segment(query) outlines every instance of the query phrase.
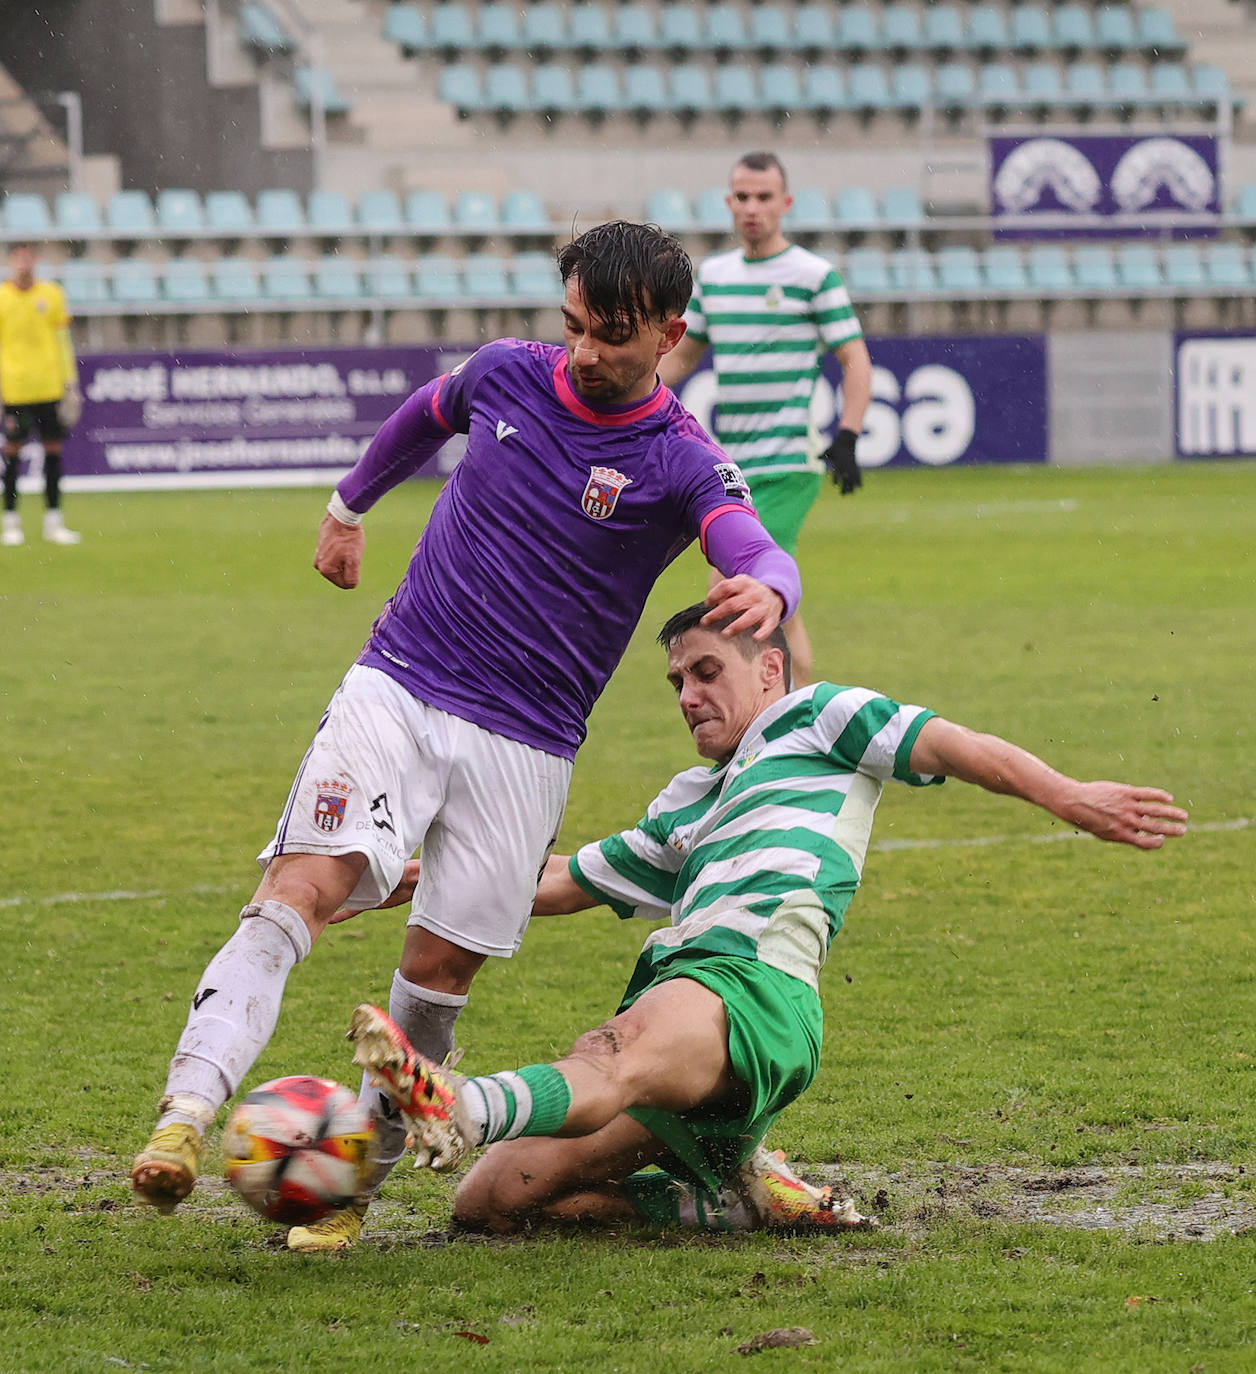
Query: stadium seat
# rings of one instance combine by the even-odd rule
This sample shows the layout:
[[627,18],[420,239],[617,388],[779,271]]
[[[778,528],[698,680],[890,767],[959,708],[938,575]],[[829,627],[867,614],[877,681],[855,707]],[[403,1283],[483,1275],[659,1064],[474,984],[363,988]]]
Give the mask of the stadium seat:
[[643,118],[666,112],[671,106],[662,68],[651,63],[638,63],[625,67],[624,72],[624,108]]
[[648,196],[645,209],[646,219],[664,229],[674,233],[683,233],[691,231],[696,227],[688,196],[680,190],[666,188],[656,190]]
[[1095,46],[1110,56],[1119,56],[1138,49],[1139,39],[1135,29],[1134,12],[1129,4],[1109,4],[1100,5],[1095,12],[1094,35]]
[[201,233],[205,226],[204,208],[199,193],[190,189],[167,188],[158,192],[155,205],[157,224],[164,235],[184,235]]
[[1194,68],[1191,74],[1191,88],[1195,103],[1208,110],[1241,104],[1235,98],[1225,71],[1214,65],[1206,64]]
[[1171,58],[1181,58],[1187,51],[1188,43],[1177,34],[1172,13],[1162,8],[1139,8],[1138,15],[1138,42],[1152,59]]
[[50,275],[61,283],[71,308],[84,308],[108,303],[111,298],[106,270],[101,264],[83,258],[64,262],[49,269]]
[[710,74],[706,68],[695,63],[677,63],[671,68],[670,93],[670,107],[672,111],[686,117],[707,113],[715,109],[715,100]]
[[246,234],[254,228],[254,217],[252,208],[246,196],[240,191],[214,191],[206,194],[204,201],[206,226],[209,231],[223,237]]
[[259,230],[272,237],[284,237],[304,232],[306,225],[305,211],[298,193],[288,189],[270,188],[258,192],[255,204],[257,225]]
[[562,63],[555,62],[539,64],[533,68],[530,97],[530,108],[548,117],[572,113],[581,107],[577,96],[576,85],[569,67]]
[[1072,291],[1074,284],[1072,269],[1067,255],[1063,249],[1054,245],[1037,244],[1030,248],[1028,259],[1028,274],[1031,286],[1036,290],[1047,295],[1067,294]]
[[539,194],[529,190],[514,190],[506,193],[502,200],[500,217],[502,226],[511,233],[522,235],[543,235],[549,233],[551,227],[548,213]]
[[454,200],[453,217],[455,226],[462,235],[487,236],[495,233],[502,227],[496,198],[491,192],[473,191],[458,192]]
[[809,0],[796,6],[793,17],[793,47],[802,53],[829,56],[837,46],[837,27],[836,6]]
[[749,15],[748,32],[748,44],[762,56],[771,58],[791,50],[794,45],[792,28],[787,10],[781,4],[752,5]]
[[429,10],[430,24],[430,47],[447,59],[475,49],[474,27],[469,7],[454,0],[445,0]]
[[371,259],[365,266],[365,289],[368,296],[376,300],[403,301],[415,295],[409,266],[401,259],[392,255]]
[[354,260],[338,254],[324,255],[315,266],[314,292],[317,297],[324,300],[356,301],[362,299],[364,293],[360,265]]
[[582,65],[577,75],[576,91],[579,108],[587,115],[595,119],[624,112],[627,108],[620,71],[609,63],[592,62]]
[[474,32],[474,46],[479,50],[494,56],[517,52],[524,48],[518,7],[498,0],[490,0],[477,6],[477,17]]
[[875,197],[871,191],[861,186],[847,186],[838,191],[835,204],[836,219],[844,229],[860,231],[878,228],[880,222],[880,211]]
[[814,187],[800,187],[794,193],[794,202],[786,221],[791,230],[799,232],[822,232],[832,229],[835,223],[834,214],[827,195],[822,189]]
[[1055,10],[1053,24],[1053,46],[1064,53],[1073,55],[1095,48],[1095,37],[1091,11],[1076,3],[1062,4]]
[[340,90],[334,74],[330,69],[305,65],[296,68],[293,73],[293,85],[297,104],[301,109],[311,110],[317,102],[321,104],[324,114],[330,117],[346,115],[352,106]]
[[447,198],[444,193],[432,190],[417,189],[406,194],[404,202],[404,217],[408,231],[417,235],[440,236],[449,232],[452,226]]
[[112,268],[112,296],[115,301],[128,305],[140,306],[156,303],[160,298],[157,276],[152,263],[141,258],[127,258],[116,262]]
[[1249,222],[1256,222],[1256,183],[1247,183],[1240,188],[1235,199],[1233,208],[1235,216],[1242,220]]
[[1030,283],[1021,251],[1016,247],[1001,245],[985,249],[981,264],[983,276],[987,290],[994,296],[1018,294],[1028,290]]
[[977,252],[974,248],[962,245],[952,245],[941,248],[936,257],[936,263],[940,289],[945,293],[959,293],[976,294],[983,291],[984,284]]
[[718,0],[706,8],[704,23],[704,47],[722,57],[746,52],[751,47],[744,17],[740,8],[736,4],[722,3]]
[[[404,233],[408,228],[400,198],[393,190],[378,188],[364,192],[359,199],[357,209],[357,219],[362,230],[368,233],[384,235],[394,235]],[[311,204],[311,224],[318,224]]]
[[271,8],[258,0],[251,0],[240,6],[237,19],[237,29],[241,43],[248,49],[261,57],[286,55],[295,51],[295,42]]
[[614,29],[614,22],[608,12],[607,6],[594,0],[579,0],[568,12],[568,42],[573,50],[585,53],[600,54],[612,51],[617,45]]
[[427,257],[419,260],[415,270],[415,283],[418,296],[429,301],[441,301],[455,305],[461,295],[460,275],[454,261],[446,257]]
[[495,63],[486,70],[484,84],[484,103],[486,108],[500,117],[511,117],[532,108],[526,71],[514,63]]
[[1022,72],[1022,102],[1025,108],[1041,117],[1045,117],[1064,101],[1063,84],[1058,67],[1052,62],[1032,62],[1025,65]]
[[701,190],[696,196],[694,210],[694,222],[696,230],[709,233],[724,233],[730,228],[730,213],[725,199],[727,192],[722,188],[711,187]]
[[1149,102],[1150,96],[1146,74],[1141,65],[1130,62],[1118,62],[1109,67],[1108,78],[1109,83],[1108,100],[1110,106],[1128,115],[1145,107]]
[[803,85],[796,67],[785,63],[770,63],[760,67],[760,80],[762,108],[778,120],[789,116],[804,107]]
[[280,254],[264,262],[262,266],[261,283],[264,297],[271,301],[299,303],[313,299],[308,265],[305,259],[296,255]]
[[309,227],[326,237],[336,237],[355,232],[356,224],[353,209],[346,195],[339,191],[317,190],[308,194],[307,211]]
[[234,303],[248,303],[256,300],[260,292],[260,285],[256,265],[250,260],[234,256],[225,256],[211,265],[210,276],[213,296],[220,301]]
[[425,14],[416,3],[393,3],[386,12],[383,31],[385,38],[399,46],[406,57],[413,57],[425,53],[429,44],[429,33]]
[[761,111],[764,106],[754,67],[744,63],[727,63],[716,68],[713,86],[713,104],[715,109],[726,116],[734,116]]
[[462,278],[464,292],[471,298],[486,301],[500,301],[511,295],[512,287],[507,275],[506,265],[500,257],[490,254],[468,254],[462,261]]
[[913,228],[922,225],[925,219],[925,214],[917,191],[910,187],[891,187],[882,194],[880,220],[888,227],[900,229]]
[[1084,117],[1107,106],[1109,97],[1103,69],[1099,64],[1091,62],[1073,62],[1067,69],[1065,81],[1066,101]]
[[919,12],[911,5],[893,2],[884,8],[881,16],[880,47],[898,57],[919,51],[925,47]]
[[1047,9],[1039,4],[1028,3],[1015,5],[1011,11],[1009,41],[1011,48],[1018,52],[1032,54],[1050,50],[1053,46],[1050,15]]
[[844,280],[853,296],[858,300],[889,294],[892,288],[885,256],[879,249],[861,247],[849,251],[842,260],[841,271]]
[[1010,63],[985,63],[979,70],[977,99],[980,105],[988,114],[997,117],[1016,105],[1021,97],[1016,69]]
[[567,46],[567,31],[565,11],[550,0],[540,0],[523,10],[520,32],[522,46],[531,56],[544,57]]
[[984,59],[1005,53],[1012,46],[1006,17],[1004,11],[990,4],[977,4],[969,11],[967,29],[967,47]]
[[925,47],[941,56],[964,51],[968,46],[968,38],[961,12],[955,4],[930,5],[924,13],[923,36]]
[[111,195],[106,204],[105,216],[108,227],[115,235],[142,238],[151,236],[155,227],[155,212],[147,192],[136,190],[123,190]]
[[802,107],[822,118],[847,109],[849,105],[844,71],[832,62],[806,66],[802,82]]
[[54,202],[56,230],[61,236],[70,239],[91,237],[100,233],[102,225],[100,207],[95,197],[85,192],[64,191],[57,194]]
[[1078,287],[1089,293],[1110,294],[1118,290],[1120,286],[1113,251],[1109,244],[1080,246],[1074,254],[1074,277]]
[[656,12],[654,6],[644,3],[625,3],[616,8],[613,24],[613,45],[621,53],[635,56],[656,51],[660,45]]
[[894,290],[915,295],[932,295],[938,293],[939,285],[932,256],[923,250],[912,248],[891,250],[888,258],[890,283]]
[[1116,268],[1118,280],[1122,286],[1132,291],[1155,291],[1165,284],[1160,262],[1154,247],[1145,243],[1122,243],[1117,250]]
[[1170,108],[1191,103],[1192,98],[1189,81],[1184,67],[1178,62],[1164,62],[1156,64],[1151,68],[1149,98],[1162,107]]
[[560,291],[560,282],[555,260],[552,254],[543,252],[518,253],[508,265],[514,297],[543,300],[556,300]]
[[976,107],[978,99],[973,69],[963,62],[947,62],[937,67],[934,74],[934,101],[937,108],[948,114],[962,114]]
[[1202,251],[1207,281],[1214,287],[1243,289],[1252,286],[1252,277],[1247,253],[1243,245],[1228,241],[1218,241],[1207,244]]
[[[876,19],[871,8],[863,4],[852,4],[841,9],[837,24],[837,47],[845,54],[858,55],[877,52],[883,47]],[[857,65],[851,72],[852,77],[857,75],[860,69]]]
[[698,6],[685,3],[676,3],[670,0],[660,7],[659,37],[661,47],[680,57],[701,53],[705,46],[702,16]]
[[853,66],[849,74],[848,89],[848,107],[869,115],[891,107],[892,101],[889,86],[884,69],[879,66],[860,63]]
[[455,63],[442,67],[438,80],[438,93],[441,100],[454,107],[461,119],[486,109],[485,101],[479,69],[468,63]]
[[160,270],[160,293],[166,300],[194,306],[210,304],[212,297],[206,264],[199,259],[188,257],[169,260]]
[[1164,251],[1164,277],[1167,285],[1183,291],[1192,291],[1209,285],[1200,247],[1196,242],[1168,244]]
[[928,69],[920,63],[902,63],[894,65],[892,72],[890,101],[893,107],[909,115],[918,115],[932,103],[932,81]]

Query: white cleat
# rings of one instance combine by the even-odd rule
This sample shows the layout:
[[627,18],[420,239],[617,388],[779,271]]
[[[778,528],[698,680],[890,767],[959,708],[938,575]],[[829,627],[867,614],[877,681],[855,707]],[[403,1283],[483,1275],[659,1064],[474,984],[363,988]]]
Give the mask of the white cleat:
[[76,545],[80,543],[82,538],[81,534],[66,527],[60,510],[50,510],[45,513],[43,525],[43,537],[45,541],[60,545]]
[[16,547],[25,543],[25,535],[18,512],[4,512],[2,528],[0,532],[0,546],[9,547]]

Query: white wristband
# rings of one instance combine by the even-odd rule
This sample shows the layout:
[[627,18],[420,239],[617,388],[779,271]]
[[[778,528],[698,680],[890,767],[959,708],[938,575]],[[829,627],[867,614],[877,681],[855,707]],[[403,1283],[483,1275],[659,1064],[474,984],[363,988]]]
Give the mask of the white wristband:
[[328,513],[340,523],[351,526],[360,526],[363,520],[363,515],[352,510],[346,505],[338,492],[334,490],[326,508]]

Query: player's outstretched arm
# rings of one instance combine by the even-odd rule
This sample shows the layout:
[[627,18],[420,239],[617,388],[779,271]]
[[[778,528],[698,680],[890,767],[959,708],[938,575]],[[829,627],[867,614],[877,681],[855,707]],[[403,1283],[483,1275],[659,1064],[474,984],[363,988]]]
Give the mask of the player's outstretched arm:
[[773,541],[751,508],[731,504],[717,511],[704,532],[702,546],[709,563],[724,576],[710,588],[706,601],[713,608],[702,623],[711,624],[732,615],[737,618],[722,632],[729,637],[753,628],[756,641],[766,639],[780,622],[792,616],[801,598],[801,585],[796,561]]
[[1172,794],[1158,788],[1136,786],[1110,781],[1082,782],[1050,767],[1043,760],[999,737],[976,732],[936,716],[925,722],[912,748],[910,766],[917,774],[955,777],[995,793],[1016,796],[1043,807],[1062,820],[1105,840],[1124,843],[1143,849],[1161,849],[1166,838],[1184,835],[1189,813],[1173,804]]
[[342,589],[352,589],[358,584],[365,543],[364,529],[361,524],[345,524],[328,512],[320,523],[313,565],[325,578]]
[[588,909],[602,904],[581,887],[571,875],[568,862],[570,856],[550,854],[542,871],[533,905],[532,914],[538,916],[568,914]]
[[740,574],[719,580],[709,591],[706,600],[711,609],[703,619],[703,625],[714,624],[731,615],[737,617],[721,632],[729,638],[752,628],[755,641],[765,640],[785,617],[785,602],[780,593],[749,575]]

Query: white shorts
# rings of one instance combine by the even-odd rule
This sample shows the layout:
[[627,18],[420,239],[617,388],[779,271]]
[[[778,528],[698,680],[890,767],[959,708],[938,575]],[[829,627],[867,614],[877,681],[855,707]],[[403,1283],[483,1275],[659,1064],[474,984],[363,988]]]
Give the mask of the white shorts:
[[421,926],[473,952],[508,958],[518,949],[528,922],[540,872],[556,840],[572,771],[572,762],[496,734],[418,700],[384,672],[355,664],[341,683],[301,765],[273,839],[258,858],[262,867],[282,853],[365,854],[369,865],[345,905],[359,909],[371,908],[390,893],[402,877],[404,864],[421,846],[421,871],[408,924]]

